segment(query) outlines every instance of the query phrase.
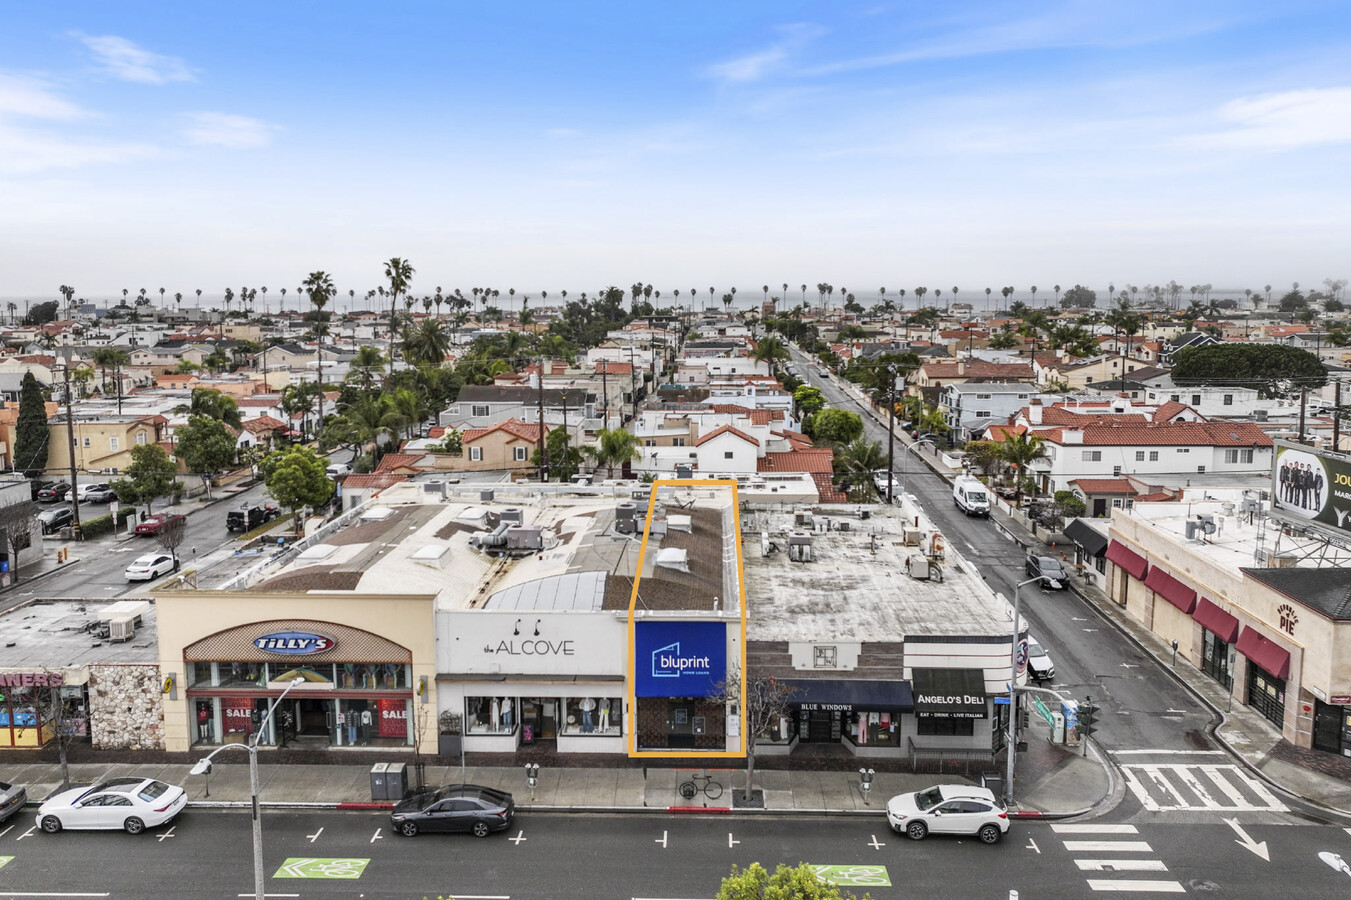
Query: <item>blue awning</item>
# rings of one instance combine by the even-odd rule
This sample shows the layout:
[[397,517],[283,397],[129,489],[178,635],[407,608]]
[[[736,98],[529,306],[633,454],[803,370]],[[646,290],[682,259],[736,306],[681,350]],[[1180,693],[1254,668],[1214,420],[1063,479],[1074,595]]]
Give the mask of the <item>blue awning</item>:
[[914,707],[911,685],[908,681],[892,681],[780,679],[780,683],[792,689],[788,704],[799,709],[850,712],[911,712]]

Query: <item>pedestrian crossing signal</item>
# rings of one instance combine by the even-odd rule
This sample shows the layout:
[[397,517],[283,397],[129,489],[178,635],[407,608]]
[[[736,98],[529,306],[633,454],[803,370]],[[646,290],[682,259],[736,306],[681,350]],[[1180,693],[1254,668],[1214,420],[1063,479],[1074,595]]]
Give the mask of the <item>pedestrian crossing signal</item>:
[[1081,736],[1086,738],[1096,730],[1095,722],[1101,708],[1093,704],[1089,697],[1078,709],[1078,723]]

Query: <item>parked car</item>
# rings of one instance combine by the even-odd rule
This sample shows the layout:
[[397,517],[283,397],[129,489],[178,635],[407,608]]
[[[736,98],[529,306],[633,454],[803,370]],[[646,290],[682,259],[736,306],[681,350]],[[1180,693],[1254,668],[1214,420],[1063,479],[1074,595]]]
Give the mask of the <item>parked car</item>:
[[227,511],[227,532],[239,531],[244,532],[250,531],[259,526],[280,516],[280,511],[277,507],[270,505],[259,506],[255,505]]
[[109,483],[86,483],[79,486],[76,493],[77,501],[84,502],[105,503],[116,499],[116,493]]
[[23,786],[0,782],[0,823],[2,823],[20,811],[23,807],[27,799],[26,790]]
[[46,833],[55,834],[64,829],[124,830],[131,834],[139,834],[147,828],[157,827],[173,819],[185,807],[186,795],[182,789],[158,780],[135,777],[124,777],[62,791],[54,795],[40,805],[36,818],[37,825]]
[[159,534],[167,523],[178,520],[185,520],[185,516],[179,514],[165,513],[149,515],[134,527],[134,534],[146,536]]
[[897,795],[888,801],[886,815],[892,829],[914,840],[921,840],[929,834],[953,834],[976,835],[986,844],[996,844],[1009,828],[1008,813],[988,788],[964,785],[937,785],[918,792]]
[[143,555],[132,562],[125,570],[124,574],[127,581],[148,581],[172,572],[177,568],[172,556],[168,554],[158,553]]
[[68,507],[46,510],[38,514],[37,518],[43,535],[50,535],[62,528],[73,525],[75,517],[74,510]]
[[399,833],[410,837],[422,831],[468,831],[478,837],[486,837],[490,832],[504,830],[510,826],[514,817],[514,802],[511,794],[491,788],[469,784],[457,784],[443,787],[435,791],[415,795],[396,804],[391,814],[391,827]]
[[333,478],[340,477],[344,477],[352,474],[354,468],[349,464],[330,464],[326,470],[328,475]]
[[1030,633],[1028,639],[1028,645],[1027,666],[1030,677],[1037,681],[1047,681],[1053,679],[1055,674],[1054,664],[1046,651]]
[[58,502],[66,499],[71,490],[70,485],[65,482],[56,481],[46,483],[39,489],[37,497],[38,501],[44,503]]
[[1042,588],[1053,590],[1064,590],[1068,588],[1069,582],[1069,576],[1061,561],[1054,557],[1031,554],[1026,557],[1025,572],[1030,578],[1043,577]]

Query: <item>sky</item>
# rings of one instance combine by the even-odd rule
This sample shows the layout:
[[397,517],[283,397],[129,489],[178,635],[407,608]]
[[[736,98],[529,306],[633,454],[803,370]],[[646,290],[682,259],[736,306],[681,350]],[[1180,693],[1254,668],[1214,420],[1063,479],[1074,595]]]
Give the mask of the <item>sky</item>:
[[441,2],[71,3],[9,4],[0,34],[0,299],[56,299],[63,283],[96,303],[144,288],[216,302],[225,288],[268,286],[271,303],[317,269],[331,274],[342,296],[384,285],[384,261],[398,255],[414,265],[413,294],[486,286],[549,299],[643,281],[668,297],[738,287],[738,303],[826,282],[868,301],[923,285],[974,300],[984,289],[1085,286],[1212,283],[1218,291],[1350,277],[1351,7],[1343,2],[1215,0],[1112,2],[758,2],[611,3]]

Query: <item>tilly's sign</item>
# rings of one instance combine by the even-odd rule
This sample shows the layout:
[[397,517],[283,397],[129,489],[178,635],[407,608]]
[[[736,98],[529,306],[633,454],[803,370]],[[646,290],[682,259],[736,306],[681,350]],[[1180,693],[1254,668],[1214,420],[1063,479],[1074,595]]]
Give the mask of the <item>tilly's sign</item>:
[[332,649],[336,643],[334,639],[320,634],[301,632],[276,632],[261,636],[253,640],[254,647],[264,652],[288,655],[311,655],[321,653]]

